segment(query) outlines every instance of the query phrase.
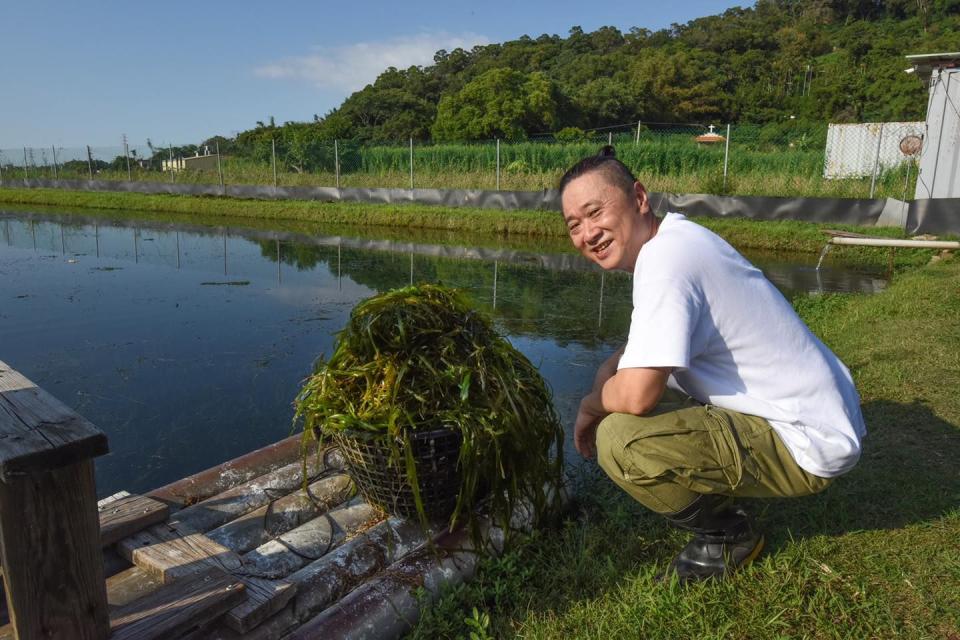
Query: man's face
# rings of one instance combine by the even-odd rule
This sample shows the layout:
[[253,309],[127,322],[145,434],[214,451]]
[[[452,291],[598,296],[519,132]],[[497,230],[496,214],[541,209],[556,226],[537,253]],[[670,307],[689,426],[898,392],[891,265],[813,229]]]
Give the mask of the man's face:
[[586,257],[607,270],[618,269],[632,272],[641,247],[655,232],[645,189],[639,182],[634,184],[634,194],[628,194],[611,183],[602,171],[591,171],[570,182],[564,190],[562,198],[562,210],[573,245]]

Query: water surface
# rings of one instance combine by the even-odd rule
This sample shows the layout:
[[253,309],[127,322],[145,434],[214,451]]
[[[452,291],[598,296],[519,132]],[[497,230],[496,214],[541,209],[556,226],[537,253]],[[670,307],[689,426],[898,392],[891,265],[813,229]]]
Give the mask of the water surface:
[[[309,235],[274,229],[250,229],[16,212],[0,213],[0,358],[70,405],[108,434],[111,453],[97,460],[98,494],[145,491],[288,436],[291,431],[291,402],[317,356],[329,352],[357,300],[412,282],[440,282],[465,289],[474,303],[493,315],[498,328],[540,368],[552,388],[565,426],[571,425],[580,396],[590,387],[595,367],[621,344],[629,326],[631,281],[627,275],[604,273],[567,250],[501,244],[496,239],[456,246],[411,230],[407,239],[325,233],[321,228]],[[750,256],[788,296],[811,291],[877,291],[885,285],[881,276],[829,266],[815,271],[816,256]]]

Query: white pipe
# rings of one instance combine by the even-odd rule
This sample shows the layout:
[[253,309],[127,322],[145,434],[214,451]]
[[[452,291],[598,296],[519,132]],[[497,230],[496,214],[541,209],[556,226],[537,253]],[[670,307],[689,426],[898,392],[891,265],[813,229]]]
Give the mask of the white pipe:
[[922,240],[867,238],[837,236],[830,239],[828,243],[839,245],[852,245],[882,247],[915,248],[934,249],[944,249],[951,250],[960,249],[960,242],[956,241],[944,241]]

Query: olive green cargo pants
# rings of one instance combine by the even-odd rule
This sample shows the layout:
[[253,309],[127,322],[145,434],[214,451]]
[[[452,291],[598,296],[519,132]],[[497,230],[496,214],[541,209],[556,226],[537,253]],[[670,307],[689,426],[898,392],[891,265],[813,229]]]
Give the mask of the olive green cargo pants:
[[688,400],[662,401],[654,411],[644,416],[615,413],[606,417],[599,425],[596,438],[598,462],[615,483],[649,509],[662,514],[676,513],[690,505],[699,494],[719,494],[737,497],[796,497],[817,493],[828,486],[832,480],[813,475],[798,466],[779,437],[766,420],[709,405],[704,406]]

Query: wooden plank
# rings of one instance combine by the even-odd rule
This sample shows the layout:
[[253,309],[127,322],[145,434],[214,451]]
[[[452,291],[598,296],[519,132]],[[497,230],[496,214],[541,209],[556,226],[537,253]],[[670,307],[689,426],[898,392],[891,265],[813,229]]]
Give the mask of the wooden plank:
[[287,579],[298,586],[298,595],[294,603],[296,618],[301,624],[319,613],[355,587],[421,546],[426,542],[427,536],[418,524],[403,519],[391,518],[364,533],[346,541],[342,545],[290,575]]
[[270,580],[257,577],[245,576],[241,574],[240,578],[248,590],[246,599],[236,605],[224,616],[223,621],[230,628],[240,633],[246,633],[277,612],[284,608],[297,593],[297,589],[294,584],[286,580]]
[[131,563],[120,555],[113,546],[103,549],[103,555],[104,577],[108,578],[131,567]]
[[151,525],[161,523],[166,520],[169,514],[169,510],[166,504],[147,497],[135,495],[127,495],[99,506],[99,516],[101,545],[105,547],[131,535]]
[[[214,496],[197,504],[184,508],[171,517],[171,522],[180,523],[196,531],[205,533],[253,510],[266,505],[302,486],[303,478],[303,470],[300,462],[295,462]],[[314,477],[325,469],[323,461],[311,456],[307,466],[308,477]]]
[[5,363],[0,360],[0,479],[4,480],[23,473],[57,468],[108,453],[108,446],[105,434],[65,405]]
[[105,638],[109,632],[102,552],[99,541],[93,461],[84,460],[65,467],[13,477],[0,484],[0,544],[2,548],[3,576],[11,622],[19,638]]
[[[353,535],[381,519],[380,512],[362,501],[345,505],[294,529],[244,556],[242,575],[251,576],[245,580],[248,586],[248,598],[229,612],[224,618],[224,623],[238,632],[246,633],[286,604],[296,590],[292,583],[279,579],[306,564],[313,558],[321,556],[348,536]],[[283,590],[290,590],[286,596]]]
[[[292,463],[300,460],[300,435],[294,435],[283,440],[179,480],[145,494],[165,503],[174,511],[201,501],[238,485]],[[332,460],[332,453],[326,453],[325,457]],[[342,458],[338,464],[342,467]]]
[[135,565],[106,579],[107,600],[112,614],[119,608],[161,588],[163,584],[159,577],[151,574],[136,566]]
[[443,553],[423,546],[393,563],[373,579],[367,581],[288,635],[285,640],[309,640],[317,638],[400,638],[419,617],[421,600],[415,592],[422,587],[430,599],[436,599],[443,585],[454,586],[472,577],[480,554],[475,551],[467,529],[462,528],[450,533],[443,533],[434,540]]
[[150,527],[118,542],[117,549],[124,557],[147,572],[158,577],[165,584],[212,568],[228,571],[239,569],[241,565],[239,556],[230,550],[204,536],[181,527],[165,524]]
[[151,527],[119,542],[118,549],[148,575],[155,577],[165,584],[171,583],[213,570],[232,573],[234,577],[245,585],[247,602],[243,610],[244,615],[234,623],[241,629],[248,630],[286,605],[296,593],[296,586],[286,580],[271,580],[245,572],[238,555],[203,535],[184,530],[183,526],[166,524]]
[[194,576],[164,587],[144,597],[117,609],[111,621],[112,640],[145,640],[174,638],[216,618],[243,599],[245,592],[245,584],[224,573],[214,571]]
[[289,603],[284,609],[268,618],[265,622],[248,632],[241,634],[226,626],[221,621],[217,621],[183,636],[178,640],[275,640],[286,637],[284,635],[299,625],[293,614],[293,604]]
[[372,527],[383,519],[382,512],[359,500],[338,507],[264,544],[243,556],[244,570],[252,574],[272,578],[285,577],[312,561],[320,558],[347,538]]
[[271,539],[298,526],[348,499],[353,491],[352,482],[346,474],[336,474],[313,483],[308,488],[309,495],[297,490],[269,504],[241,516],[207,533],[207,536],[238,553],[246,553]]

